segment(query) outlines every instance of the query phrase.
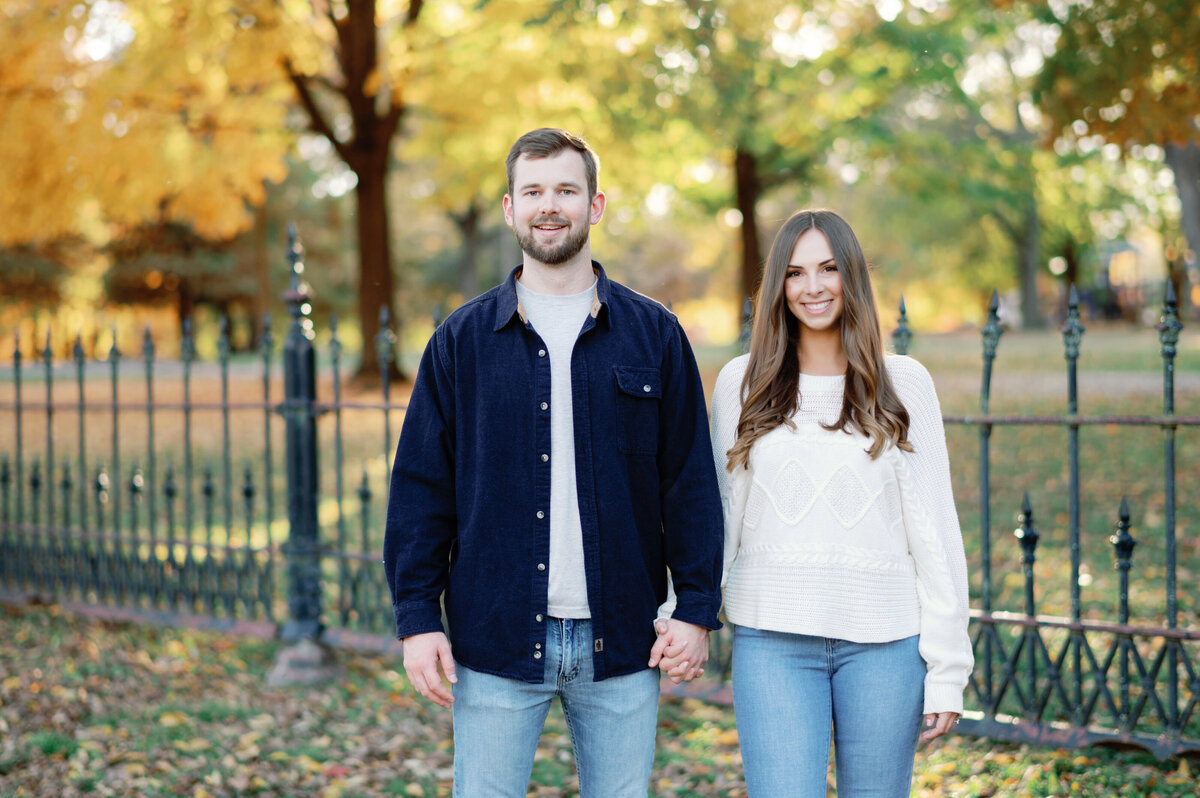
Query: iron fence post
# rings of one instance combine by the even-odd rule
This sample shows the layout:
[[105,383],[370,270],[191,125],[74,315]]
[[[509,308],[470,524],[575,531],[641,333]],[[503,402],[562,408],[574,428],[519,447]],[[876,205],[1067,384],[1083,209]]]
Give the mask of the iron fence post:
[[[1034,519],[1028,493],[1026,491],[1022,505],[1022,511],[1019,517],[1020,527],[1013,534],[1021,544],[1025,594],[1025,613],[1028,618],[1036,618],[1036,609],[1034,585],[1034,564],[1036,560],[1036,549],[1041,537],[1034,525]],[[1039,637],[1037,627],[1026,625],[1023,636],[1027,661],[1028,697],[1024,709],[1028,712],[1032,710],[1036,702],[1037,688],[1037,644]]]
[[[1129,624],[1129,572],[1132,567],[1132,555],[1137,542],[1130,533],[1130,513],[1126,497],[1122,497],[1116,531],[1109,539],[1114,548],[1116,559],[1114,566],[1119,572],[1119,622],[1122,626]],[[1119,654],[1118,684],[1120,700],[1119,725],[1122,730],[1128,732],[1132,727],[1132,714],[1130,710],[1130,649],[1132,645],[1132,637],[1127,634],[1120,634],[1117,640]]]
[[322,605],[317,510],[318,483],[316,421],[312,407],[316,399],[315,366],[309,287],[300,280],[303,272],[302,251],[293,225],[288,230],[288,254],[291,271],[290,288],[284,295],[292,320],[284,345],[284,403],[289,531],[289,537],[283,548],[287,564],[289,616],[282,629],[281,636],[284,641],[317,640],[323,628],[320,617]]
[[[990,532],[990,438],[993,428],[991,424],[985,423],[979,426],[980,510],[981,600],[983,613],[992,613],[992,600]],[[982,330],[983,358],[980,397],[980,410],[985,415],[989,414],[990,400],[990,387],[994,362],[1000,338],[1003,333],[998,314],[999,304],[998,292],[993,290],[988,307],[987,320]],[[984,653],[984,685],[985,705],[994,709],[996,700],[994,692],[993,651],[993,630],[989,628],[983,637]]]
[[[1080,320],[1078,292],[1072,283],[1069,289],[1067,318],[1061,329],[1068,368],[1068,412],[1072,420],[1068,429],[1069,487],[1069,530],[1071,569],[1071,620],[1078,622],[1081,616],[1081,597],[1079,580],[1081,567],[1080,512],[1079,424],[1074,420],[1078,413],[1078,390],[1077,365],[1084,328]],[[1067,645],[1072,655],[1071,661],[1073,677],[1072,686],[1071,716],[1077,725],[1082,725],[1083,686],[1082,681],[1082,633],[1073,629]]]
[[[1176,511],[1175,478],[1176,467],[1175,440],[1176,425],[1168,423],[1163,425],[1165,486],[1166,609],[1168,629],[1176,629],[1178,623],[1176,549]],[[1173,283],[1167,280],[1162,316],[1157,328],[1160,335],[1164,385],[1163,404],[1164,416],[1174,416],[1174,364],[1179,336],[1183,326],[1178,317],[1177,299]],[[1167,666],[1169,714],[1167,727],[1170,733],[1177,735],[1182,733],[1178,694],[1180,650],[1178,640],[1168,642]]]

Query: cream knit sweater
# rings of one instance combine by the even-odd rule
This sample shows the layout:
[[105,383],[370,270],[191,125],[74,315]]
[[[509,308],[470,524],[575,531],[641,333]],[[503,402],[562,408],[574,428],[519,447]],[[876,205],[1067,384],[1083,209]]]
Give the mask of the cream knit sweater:
[[865,451],[869,441],[862,435],[822,429],[837,420],[842,405],[844,377],[800,375],[801,406],[793,418],[795,430],[783,424],[757,440],[750,452],[749,467],[728,472],[726,452],[734,445],[741,406],[740,388],[749,355],[728,362],[718,377],[712,403],[712,438],[725,516],[724,607],[727,619],[735,625],[860,642],[885,642],[919,634],[919,650],[927,665],[924,712],[962,712],[962,695],[974,662],[968,632],[967,572],[960,529],[953,499],[941,412],[930,375],[919,362],[904,356],[888,356],[885,365],[911,420],[908,438],[916,451],[909,454],[889,446],[873,461]]

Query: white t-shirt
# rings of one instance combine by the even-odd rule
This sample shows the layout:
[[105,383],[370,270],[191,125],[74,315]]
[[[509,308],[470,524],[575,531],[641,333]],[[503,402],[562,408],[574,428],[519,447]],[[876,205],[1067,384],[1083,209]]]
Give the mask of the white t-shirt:
[[576,479],[571,378],[571,362],[574,345],[591,309],[595,292],[595,283],[584,292],[565,296],[539,294],[530,290],[518,280],[515,287],[530,324],[546,344],[550,360],[551,384],[551,451],[550,546],[547,613],[555,617],[575,619],[591,618],[588,600]]

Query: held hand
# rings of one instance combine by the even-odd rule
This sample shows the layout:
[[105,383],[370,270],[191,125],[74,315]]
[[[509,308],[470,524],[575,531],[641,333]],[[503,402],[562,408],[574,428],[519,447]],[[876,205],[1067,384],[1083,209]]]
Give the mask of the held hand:
[[652,649],[649,663],[650,667],[657,667],[676,684],[685,681],[689,682],[704,673],[703,666],[708,660],[709,630],[689,623],[672,619],[660,619],[654,622],[658,637]]
[[457,682],[455,666],[451,653],[451,648],[446,635],[442,632],[438,631],[405,637],[402,644],[404,666],[409,680],[421,695],[434,703],[449,708],[455,699],[444,683],[438,669],[439,663],[446,679],[451,685]]
[[928,742],[941,736],[952,730],[957,724],[960,714],[953,712],[934,713],[924,715],[924,725],[925,729],[920,736],[921,742]]

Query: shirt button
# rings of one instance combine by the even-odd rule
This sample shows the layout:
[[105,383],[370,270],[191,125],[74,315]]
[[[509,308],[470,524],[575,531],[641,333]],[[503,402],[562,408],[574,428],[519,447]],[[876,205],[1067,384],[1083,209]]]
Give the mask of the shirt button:
[[549,455],[544,453],[541,456],[542,463],[543,462],[547,462],[549,459]]
[[540,643],[536,643],[535,645],[535,649],[539,649],[539,651],[542,647],[542,644]]
[[544,620],[544,616],[542,614],[538,614],[534,617],[537,622],[541,622]]
[[540,405],[540,409],[544,411],[548,409],[548,403],[544,402],[543,401]]
[[535,651],[534,656],[533,654],[534,659],[541,659],[542,655],[540,651]]
[[643,386],[643,391],[647,393],[651,391],[651,386],[647,384]]
[[536,514],[537,519],[544,519],[545,515],[545,513],[544,512],[539,510]]
[[[545,571],[547,566],[543,563],[538,563],[536,567],[538,571]],[[540,617],[539,615],[539,619],[540,621]]]
[[538,356],[541,357],[545,357],[547,353],[545,349],[540,349],[538,352]]

